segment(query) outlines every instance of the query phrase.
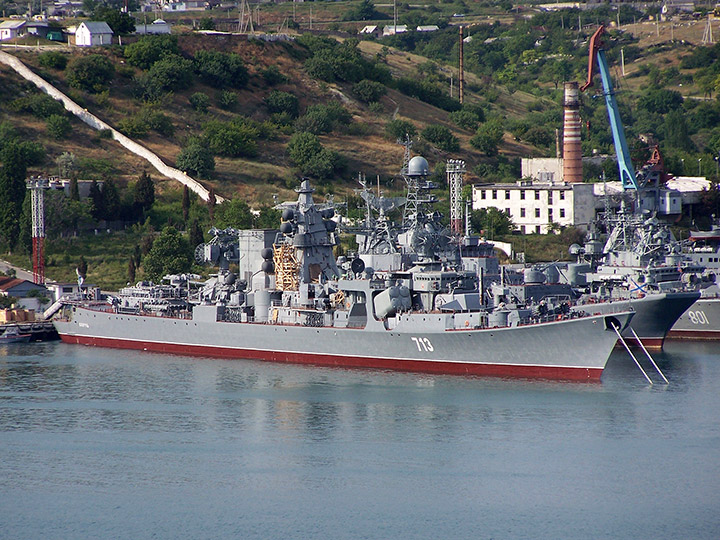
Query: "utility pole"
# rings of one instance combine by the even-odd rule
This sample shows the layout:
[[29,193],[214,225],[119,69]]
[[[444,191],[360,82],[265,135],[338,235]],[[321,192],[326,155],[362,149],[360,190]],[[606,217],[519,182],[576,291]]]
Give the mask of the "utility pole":
[[464,99],[464,58],[463,47],[464,41],[463,36],[464,30],[462,24],[459,28],[459,36],[460,40],[459,45],[459,79],[458,83],[459,93],[459,101],[462,106]]

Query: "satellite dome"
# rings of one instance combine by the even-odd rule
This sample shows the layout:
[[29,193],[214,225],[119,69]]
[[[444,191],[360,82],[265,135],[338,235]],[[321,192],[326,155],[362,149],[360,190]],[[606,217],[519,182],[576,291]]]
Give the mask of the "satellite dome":
[[408,163],[408,176],[427,176],[429,173],[429,167],[428,163],[426,159],[420,156],[414,156]]

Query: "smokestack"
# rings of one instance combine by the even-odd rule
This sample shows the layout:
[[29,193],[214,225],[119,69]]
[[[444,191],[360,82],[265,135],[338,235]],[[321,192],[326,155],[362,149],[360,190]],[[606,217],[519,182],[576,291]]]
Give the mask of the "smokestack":
[[563,145],[563,174],[565,182],[574,183],[583,182],[582,171],[581,126],[581,121],[579,111],[579,91],[577,82],[566,82],[564,86],[565,93],[564,98],[564,122]]

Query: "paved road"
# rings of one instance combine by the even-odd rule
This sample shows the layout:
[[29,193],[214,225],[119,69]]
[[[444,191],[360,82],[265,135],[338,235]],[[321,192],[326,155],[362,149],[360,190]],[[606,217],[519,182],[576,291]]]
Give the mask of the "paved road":
[[5,272],[10,268],[15,269],[17,278],[33,281],[33,276],[32,272],[23,269],[15,266],[8,262],[0,259],[0,271]]

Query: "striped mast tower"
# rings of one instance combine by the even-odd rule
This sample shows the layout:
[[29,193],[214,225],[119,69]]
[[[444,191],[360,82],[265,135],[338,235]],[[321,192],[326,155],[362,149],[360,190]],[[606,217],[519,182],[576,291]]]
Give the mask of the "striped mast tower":
[[32,234],[33,256],[33,280],[35,284],[44,285],[45,281],[45,269],[44,246],[45,235],[44,218],[44,191],[49,188],[49,182],[47,178],[37,177],[31,177],[26,183],[27,188],[31,191]]

